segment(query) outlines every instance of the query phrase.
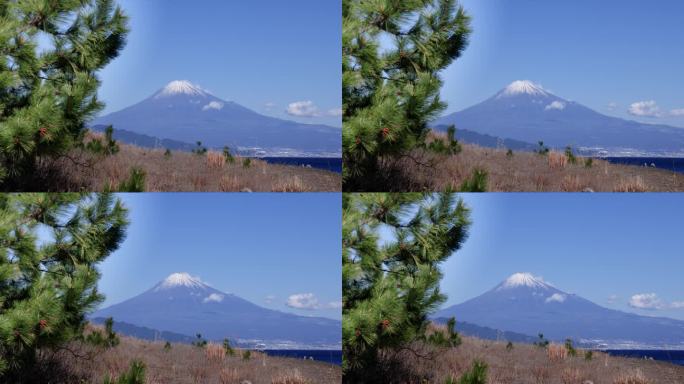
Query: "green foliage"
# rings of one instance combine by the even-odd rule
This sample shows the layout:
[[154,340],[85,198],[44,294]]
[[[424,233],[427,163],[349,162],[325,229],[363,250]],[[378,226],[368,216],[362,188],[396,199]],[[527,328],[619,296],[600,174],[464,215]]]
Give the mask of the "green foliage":
[[195,147],[192,151],[193,154],[200,156],[206,155],[206,154],[208,151],[209,150],[205,147],[203,145],[201,141],[197,141],[196,144],[196,149]]
[[567,351],[569,356],[574,357],[577,355],[577,352],[573,345],[573,341],[570,339],[566,339],[565,342],[565,348]]
[[119,200],[108,194],[0,194],[0,382],[22,382],[23,375],[31,371],[36,359],[36,349],[49,350],[59,348],[69,342],[83,337],[87,313],[95,309],[104,297],[96,290],[100,275],[97,266],[119,247],[124,238],[127,225],[127,212]]
[[163,348],[165,349],[163,350],[167,352],[170,351],[172,348],[172,346],[170,342],[166,341]]
[[593,165],[593,158],[586,158],[584,164],[585,167],[587,168],[591,168]]
[[565,155],[567,158],[569,163],[571,164],[575,164],[577,163],[577,159],[575,155],[571,146],[567,146],[565,149]]
[[441,347],[455,347],[461,344],[462,341],[459,335],[455,330],[456,319],[452,317],[447,322],[445,331],[435,331],[428,337],[428,341],[432,344]]
[[165,148],[164,157],[167,159],[171,158],[172,154],[171,150],[167,148],[166,150]]
[[543,334],[539,332],[538,337],[539,340],[533,343],[536,346],[542,348],[547,348],[549,344],[549,340],[545,339]]
[[466,371],[457,382],[452,378],[448,378],[445,382],[445,384],[487,384],[487,364],[479,360],[475,360],[472,367],[470,371]]
[[146,175],[145,171],[138,167],[133,167],[129,176],[129,178],[123,181],[119,184],[117,188],[117,192],[145,192],[145,181]]
[[[342,32],[343,160],[344,164],[343,175],[345,185],[353,189],[389,189],[369,184],[379,172],[381,159],[389,157],[396,159],[418,148],[424,148],[429,131],[428,122],[439,116],[447,105],[438,97],[442,83],[439,73],[459,57],[467,45],[470,33],[470,18],[456,0],[411,0],[407,1],[385,0],[342,0],[343,25]],[[452,148],[450,143],[445,149]]]
[[[427,341],[428,315],[446,300],[439,290],[439,282],[442,276],[439,266],[458,249],[465,240],[469,226],[469,210],[455,194],[386,193],[343,194],[343,242],[342,265],[343,313],[343,369],[350,382],[370,380],[369,372],[376,369],[380,350],[402,348],[417,340]],[[381,245],[381,233],[385,234]]]
[[481,169],[474,169],[473,173],[469,179],[464,180],[460,188],[460,192],[487,192],[487,177],[488,175],[486,171]]
[[223,154],[226,163],[233,164],[235,161],[234,157],[231,152],[229,148],[230,147],[225,146],[223,149]]
[[[96,97],[100,83],[96,74],[116,57],[124,46],[128,30],[128,18],[119,7],[115,6],[115,0],[66,0],[62,1],[40,0],[0,1],[0,186],[19,188],[34,174],[38,157],[56,158],[83,144],[86,131],[85,123],[95,117],[104,106]],[[52,44],[39,44],[45,40]]]
[[104,379],[103,384],[145,384],[145,374],[146,368],[143,362],[138,360],[134,360],[131,364],[129,371],[120,376],[117,380],[114,380],[109,377],[107,374]]
[[96,330],[92,332],[86,336],[86,342],[93,345],[103,348],[111,348],[117,346],[120,342],[118,335],[114,332],[113,327],[113,319],[110,317],[105,320],[105,329],[104,334],[101,330]]
[[113,138],[113,128],[110,124],[105,130],[105,135],[104,140],[99,138],[93,139],[86,144],[86,149],[96,154],[106,156],[113,155],[119,152],[120,149],[118,143]]
[[251,358],[251,351],[249,350],[245,350],[242,355],[242,359],[245,360],[250,360]]
[[207,340],[203,339],[202,335],[199,333],[197,333],[196,336],[196,340],[191,343],[194,347],[195,346],[199,348],[203,348],[206,347],[208,343]]
[[547,156],[550,151],[550,149],[549,148],[545,146],[543,141],[539,141],[538,144],[538,150],[537,148],[534,152],[539,155],[542,156]]
[[588,361],[591,361],[593,358],[593,351],[588,350],[590,351],[585,351],[584,355],[584,359]]
[[513,149],[508,149],[506,153],[507,158],[512,158],[514,155],[513,151],[511,150]]
[[513,350],[514,346],[512,342],[509,341],[506,346],[506,350],[509,351]]
[[453,125],[448,128],[447,133],[446,139],[435,138],[428,146],[430,150],[436,153],[446,155],[452,155],[460,153],[462,149],[461,146],[455,137],[455,128]]
[[227,338],[223,340],[223,346],[225,353],[225,355],[230,356],[232,356],[236,353],[230,344],[229,338],[228,340]]
[[245,168],[250,168],[251,166],[251,158],[244,158],[243,161],[242,166]]

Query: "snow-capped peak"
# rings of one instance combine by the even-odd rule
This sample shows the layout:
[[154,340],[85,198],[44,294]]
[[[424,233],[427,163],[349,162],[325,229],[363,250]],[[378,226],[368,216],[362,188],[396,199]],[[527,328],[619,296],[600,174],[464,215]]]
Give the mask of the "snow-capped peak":
[[524,94],[528,95],[539,96],[549,96],[548,92],[540,85],[528,80],[519,80],[513,82],[500,92],[497,96],[497,98],[507,97]]
[[155,291],[178,287],[185,287],[197,289],[202,289],[207,288],[207,285],[201,281],[199,277],[195,277],[183,272],[184,273],[174,273],[170,275],[163,281],[156,286],[154,290]]
[[165,97],[179,95],[202,96],[207,96],[208,92],[196,85],[188,81],[184,80],[175,80],[166,85],[166,86],[155,95],[155,98]]
[[550,286],[540,277],[536,277],[529,273],[515,273],[505,280],[497,289],[497,290],[514,288],[519,287],[542,288],[547,288]]

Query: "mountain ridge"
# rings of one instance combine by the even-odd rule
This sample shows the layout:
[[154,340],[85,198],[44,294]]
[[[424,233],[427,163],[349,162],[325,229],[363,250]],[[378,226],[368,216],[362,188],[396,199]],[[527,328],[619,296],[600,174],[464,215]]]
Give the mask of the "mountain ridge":
[[332,153],[341,155],[341,129],[321,124],[306,124],[262,115],[235,102],[223,100],[200,87],[186,81],[174,80],[146,99],[115,112],[94,119],[89,125],[113,125],[115,129],[125,130],[139,134],[186,143],[193,143],[200,141],[209,148],[220,149],[227,146],[235,150],[275,151],[282,152],[287,150],[298,153]]
[[684,129],[660,124],[647,124],[601,114],[577,102],[566,100],[529,81],[515,81],[491,97],[475,105],[439,118],[433,122],[432,127],[455,125],[457,129],[465,129],[483,134],[531,143],[542,141],[547,145],[556,148],[572,147],[590,155],[603,156],[632,154],[642,156],[684,156]]
[[[438,311],[432,318],[456,317],[460,321],[468,322],[481,326],[529,335],[543,334],[551,340],[561,341],[570,338],[576,341],[597,346],[606,345],[632,346],[677,345],[684,348],[684,321],[660,317],[649,317],[602,307],[575,294],[565,292],[530,274],[514,274],[495,287],[476,297]],[[519,284],[510,284],[511,281]]]
[[321,317],[306,317],[261,307],[235,295],[217,290],[199,279],[186,273],[175,273],[138,295],[94,312],[89,318],[103,318],[112,317],[117,321],[128,323],[136,326],[162,330],[182,335],[194,335],[200,332],[206,339],[219,341],[225,338],[242,342],[261,342],[267,344],[282,346],[292,345],[308,347],[339,345],[341,338],[341,321]]

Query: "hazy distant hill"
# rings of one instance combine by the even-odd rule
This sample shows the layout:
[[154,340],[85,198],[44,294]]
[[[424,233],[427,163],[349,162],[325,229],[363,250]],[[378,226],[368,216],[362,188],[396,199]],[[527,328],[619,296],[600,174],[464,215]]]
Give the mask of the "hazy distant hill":
[[[122,129],[113,128],[113,135],[114,139],[125,143],[145,148],[161,148],[173,150],[190,151],[196,148],[196,144],[192,144],[168,139],[161,139],[148,135],[140,134]],[[92,130],[96,132],[103,132],[108,127],[104,125],[96,125],[91,127]]]

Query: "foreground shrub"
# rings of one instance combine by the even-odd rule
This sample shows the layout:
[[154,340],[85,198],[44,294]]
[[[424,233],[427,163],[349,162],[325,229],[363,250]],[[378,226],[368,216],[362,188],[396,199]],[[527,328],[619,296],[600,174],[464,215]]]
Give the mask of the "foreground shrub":
[[472,370],[465,372],[457,382],[450,378],[446,380],[445,384],[487,384],[487,364],[479,360],[475,360],[471,369]]
[[134,360],[131,364],[129,371],[120,376],[115,380],[111,379],[108,375],[104,378],[103,384],[145,384],[145,369],[146,371],[145,365],[142,361]]

